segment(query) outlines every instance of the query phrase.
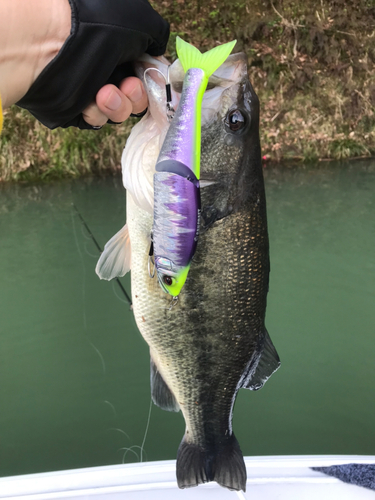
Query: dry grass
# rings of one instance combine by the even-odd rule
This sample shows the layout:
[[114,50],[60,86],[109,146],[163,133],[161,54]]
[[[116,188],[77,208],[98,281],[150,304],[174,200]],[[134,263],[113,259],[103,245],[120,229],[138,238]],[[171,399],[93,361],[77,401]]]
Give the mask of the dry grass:
[[160,12],[171,22],[170,52],[173,56],[174,39],[177,34],[201,47],[208,47],[237,37],[238,42],[236,48],[248,54],[250,78],[261,102],[261,134],[263,154],[266,158],[278,161],[285,159],[305,160],[336,159],[375,155],[375,3],[371,0],[306,0],[299,2],[292,0],[245,0],[241,1],[213,0],[204,2],[199,0],[166,0],[157,4]]
[[25,111],[14,106],[4,113],[4,128],[3,133],[0,137],[1,150],[0,161],[0,181],[20,181],[47,180],[54,178],[73,177],[94,174],[98,175],[119,172],[121,168],[120,161],[123,148],[132,126],[136,122],[132,119],[120,126],[107,126],[99,131],[82,131],[75,128],[56,130],[51,131],[42,125]]

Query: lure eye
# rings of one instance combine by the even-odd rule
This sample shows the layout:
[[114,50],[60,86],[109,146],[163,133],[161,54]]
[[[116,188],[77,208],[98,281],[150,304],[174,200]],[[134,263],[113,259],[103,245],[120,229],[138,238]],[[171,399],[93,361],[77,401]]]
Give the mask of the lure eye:
[[173,284],[173,278],[171,276],[167,275],[163,275],[162,279],[165,285],[170,286]]
[[227,116],[225,123],[226,125],[231,131],[236,132],[243,129],[245,127],[246,121],[245,117],[240,110],[236,109],[237,110],[232,110]]

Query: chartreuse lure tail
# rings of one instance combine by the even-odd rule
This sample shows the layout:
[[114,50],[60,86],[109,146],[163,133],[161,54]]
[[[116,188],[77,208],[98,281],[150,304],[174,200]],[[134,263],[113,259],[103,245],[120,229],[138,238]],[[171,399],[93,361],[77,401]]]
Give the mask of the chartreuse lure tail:
[[174,297],[178,296],[187,278],[191,263],[198,241],[200,213],[200,190],[199,186],[201,145],[201,118],[202,100],[210,77],[227,58],[235,45],[236,41],[219,46],[203,54],[196,48],[177,37],[177,52],[181,63],[185,71],[185,76],[179,106],[168,131],[156,164],[154,179],[154,212],[153,243],[154,259],[158,280],[163,290]]
[[200,178],[200,165],[201,143],[201,112],[203,96],[208,84],[209,77],[220,67],[230,54],[236,44],[236,40],[216,47],[202,54],[197,48],[178,37],[176,39],[176,48],[177,54],[186,74],[192,67],[203,70],[202,80],[197,92],[194,104],[195,111],[194,136],[194,146],[192,151],[193,159],[193,171],[198,179]]

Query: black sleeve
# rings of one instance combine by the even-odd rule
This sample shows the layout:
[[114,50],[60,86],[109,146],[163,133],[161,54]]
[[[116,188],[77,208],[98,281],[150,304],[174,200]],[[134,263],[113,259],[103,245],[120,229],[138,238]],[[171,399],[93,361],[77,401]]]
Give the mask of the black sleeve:
[[26,94],[17,104],[31,112],[40,122],[50,128],[76,126],[80,128],[93,128],[83,120],[82,111],[94,100],[97,93],[105,84],[112,83],[118,86],[123,79],[134,74],[131,62],[136,60],[145,52],[153,56],[162,55],[165,51],[169,33],[169,24],[157,14],[146,0],[69,0],[72,12],[72,22],[71,33],[58,54],[41,73]]

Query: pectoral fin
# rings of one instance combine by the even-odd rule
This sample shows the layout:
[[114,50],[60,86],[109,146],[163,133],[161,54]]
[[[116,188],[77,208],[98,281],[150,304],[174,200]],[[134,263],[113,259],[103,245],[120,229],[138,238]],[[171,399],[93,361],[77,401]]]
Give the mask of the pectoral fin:
[[262,353],[259,361],[254,373],[249,380],[248,377],[242,387],[252,390],[257,390],[263,387],[264,384],[279,367],[280,365],[280,360],[276,350],[267,331],[265,333],[265,338]]
[[180,409],[179,405],[171,391],[165,382],[157,367],[152,358],[151,357],[150,370],[151,394],[153,402],[158,406],[164,410],[178,412]]
[[100,279],[110,280],[116,277],[124,276],[131,268],[131,248],[128,228],[126,224],[122,229],[118,232],[107,242],[96,266],[95,270]]

